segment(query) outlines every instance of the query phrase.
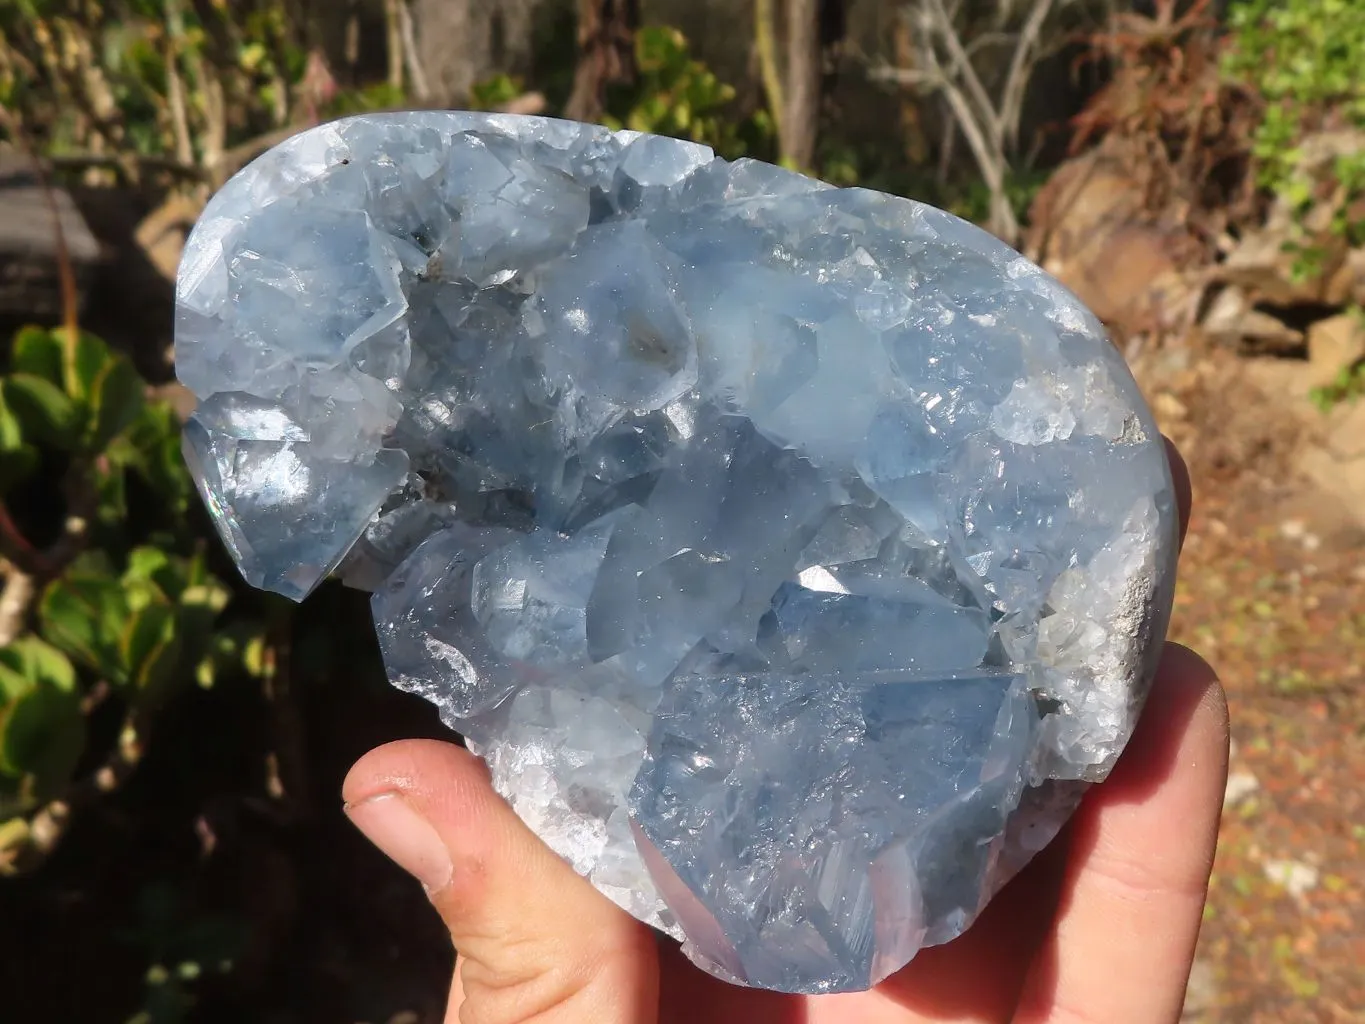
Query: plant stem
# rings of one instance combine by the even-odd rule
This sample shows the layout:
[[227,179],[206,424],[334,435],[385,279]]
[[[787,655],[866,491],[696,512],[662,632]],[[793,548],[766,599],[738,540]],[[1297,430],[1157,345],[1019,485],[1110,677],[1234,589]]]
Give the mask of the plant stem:
[[170,112],[177,159],[183,164],[193,164],[194,158],[184,86],[180,70],[180,59],[184,41],[184,30],[183,17],[178,0],[164,0],[167,35],[167,42],[165,59],[167,80],[167,100]]
[[783,83],[777,56],[774,19],[775,13],[774,0],[754,0],[755,42],[760,68],[760,74],[770,113],[777,127],[780,140],[784,131],[785,107]]
[[4,588],[0,592],[0,647],[7,645],[19,637],[24,631],[27,614],[36,594],[34,578],[9,562],[1,570],[5,578]]
[[115,749],[95,771],[67,787],[62,796],[50,800],[28,819],[24,828],[5,832],[0,850],[0,876],[12,876],[32,871],[43,863],[56,849],[76,815],[87,806],[119,788],[133,773],[144,754],[147,723],[140,712],[133,710],[125,717]]

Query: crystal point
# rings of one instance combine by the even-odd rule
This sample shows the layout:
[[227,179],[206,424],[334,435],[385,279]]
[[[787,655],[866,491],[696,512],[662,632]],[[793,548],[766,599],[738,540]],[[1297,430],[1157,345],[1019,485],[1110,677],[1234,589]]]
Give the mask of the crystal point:
[[724,161],[698,144],[542,118],[429,112],[362,116],[309,130],[261,156],[214,197],[188,243],[177,286],[177,373],[201,401],[185,430],[185,454],[227,546],[250,583],[300,599],[330,573],[368,591],[391,682],[428,699],[489,763],[494,785],[535,832],[612,901],[682,941],[692,960],[728,981],[795,993],[862,990],[969,927],[996,891],[1055,836],[1088,785],[1105,778],[1135,727],[1170,611],[1177,526],[1173,489],[1160,437],[1128,371],[1093,317],[1051,277],[994,238],[941,210],[876,192],[835,188],[755,160]]

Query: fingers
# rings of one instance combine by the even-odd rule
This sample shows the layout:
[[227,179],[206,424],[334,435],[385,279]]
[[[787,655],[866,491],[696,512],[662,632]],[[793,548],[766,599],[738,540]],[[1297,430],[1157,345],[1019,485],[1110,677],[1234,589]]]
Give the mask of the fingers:
[[371,751],[351,770],[342,789],[349,817],[376,845],[421,882],[449,929],[461,962],[448,1019],[468,1024],[651,1024],[657,1009],[657,957],[652,933],[604,898],[527,829],[505,801],[491,787],[483,763],[460,747],[432,741],[401,741]]
[[[834,1005],[829,1014],[813,1012],[806,1024],[835,1024],[852,1019],[872,1024],[883,1021],[910,1024],[933,1021],[957,1024],[985,1024],[1008,1020],[1018,1003],[1031,960],[1047,934],[1056,911],[1070,844],[1063,834],[1041,852],[993,898],[970,929],[950,943],[923,949],[911,963],[881,984],[854,1016],[840,1014]],[[831,1002],[845,997],[830,997]]]
[[1226,700],[1213,671],[1196,654],[1170,643],[1138,729],[1107,783],[1092,790],[1074,820],[1072,857],[1056,927],[1037,955],[1015,1021],[1020,1024],[1048,1021],[1156,1024],[1178,1020],[1198,932],[1215,845],[1226,777],[1229,735]]

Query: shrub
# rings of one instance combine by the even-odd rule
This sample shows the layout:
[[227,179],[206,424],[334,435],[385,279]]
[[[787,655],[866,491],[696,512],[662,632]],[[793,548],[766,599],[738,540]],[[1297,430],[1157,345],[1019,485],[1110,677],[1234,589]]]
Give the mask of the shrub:
[[[1254,88],[1265,99],[1264,115],[1253,137],[1260,184],[1289,203],[1303,221],[1325,204],[1330,232],[1354,245],[1365,243],[1365,220],[1357,213],[1359,201],[1365,200],[1365,140],[1332,159],[1329,181],[1304,173],[1304,139],[1320,130],[1353,129],[1365,134],[1365,6],[1358,0],[1237,0],[1228,13],[1233,39],[1223,67],[1227,75]],[[1310,238],[1300,251],[1299,271],[1306,276],[1319,271],[1318,253]]]
[[[224,625],[230,589],[208,569],[205,545],[188,525],[196,498],[179,453],[179,422],[167,403],[146,401],[144,384],[126,358],[84,332],[27,328],[14,337],[7,373],[0,377],[0,545],[5,579],[0,609],[0,872],[22,871],[51,850],[71,812],[117,786],[136,764],[157,713],[178,687],[211,684],[227,667],[260,667],[261,629],[250,621]],[[89,727],[93,711],[117,707],[121,722],[113,736],[99,737]]]
[[759,156],[771,151],[775,132],[765,111],[744,119],[735,108],[736,89],[719,79],[706,65],[691,56],[686,38],[675,28],[657,26],[640,29],[636,36],[636,64],[639,81],[629,89],[610,98],[609,115],[604,119],[608,126],[675,137],[710,145],[721,157],[734,158],[756,150]]

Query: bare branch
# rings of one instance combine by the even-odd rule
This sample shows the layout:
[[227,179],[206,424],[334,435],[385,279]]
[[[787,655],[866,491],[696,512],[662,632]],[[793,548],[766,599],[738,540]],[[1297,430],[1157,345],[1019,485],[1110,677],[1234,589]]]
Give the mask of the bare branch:
[[940,72],[930,72],[919,69],[898,68],[884,65],[869,69],[868,76],[871,80],[915,87],[938,87],[945,80]]
[[177,158],[182,164],[193,164],[194,158],[184,83],[180,68],[181,53],[184,41],[184,29],[183,16],[178,0],[165,0],[165,15],[167,30],[167,41],[165,58],[167,85],[167,101],[170,111]]
[[[1003,192],[1006,167],[1003,155],[977,119],[964,92],[943,74],[936,55],[927,50],[925,57],[942,77],[940,91],[953,114],[955,123],[967,142],[984,180],[993,195]],[[1017,231],[1017,224],[1001,224],[1000,229]],[[1012,210],[1008,220],[1013,222]]]
[[101,765],[88,775],[68,786],[63,794],[40,808],[26,821],[15,819],[7,824],[7,831],[0,835],[0,877],[25,873],[38,867],[55,851],[77,813],[104,796],[117,790],[131,775],[141,760],[144,752],[148,722],[142,713],[135,711],[126,715],[115,749]]
[[956,153],[957,141],[959,134],[956,122],[951,118],[945,118],[943,126],[943,135],[940,146],[939,161],[936,170],[936,179],[940,187],[946,186],[950,176],[951,170]]
[[427,102],[432,97],[426,74],[419,57],[416,43],[412,16],[406,0],[397,0],[397,13],[400,38],[404,56],[404,64],[411,87],[412,98],[420,102]]
[[12,564],[6,564],[0,570],[4,573],[5,582],[0,594],[0,647],[7,645],[24,633],[26,617],[36,595],[36,588],[33,577]]
[[[991,194],[990,229],[1012,243],[1018,236],[1018,222],[1005,191],[1011,168],[1011,158],[1018,148],[1024,102],[1033,72],[1044,51],[1044,35],[1060,10],[1078,0],[998,0],[988,16],[992,28],[967,39],[964,25],[975,9],[977,22],[984,20],[979,8],[953,0],[908,0],[901,8],[902,17],[914,26],[914,68],[875,68],[871,77],[940,95],[951,119],[952,133],[960,131]],[[1002,75],[993,71],[1006,56],[1000,49],[1011,47]]]
[[971,100],[975,104],[982,127],[994,137],[1003,137],[995,107],[989,94],[965,50],[952,17],[944,7],[940,0],[923,0],[924,9],[929,16],[925,21],[925,26],[942,41],[950,58],[948,76],[955,78],[960,77]]
[[131,183],[140,182],[143,171],[163,172],[176,177],[193,181],[204,177],[204,170],[192,164],[182,162],[177,159],[155,155],[121,154],[110,154],[87,152],[70,152],[48,156],[47,161],[55,170],[78,171],[93,168],[116,170],[122,178]]
[[1036,0],[1018,36],[1010,66],[1002,92],[1000,118],[1005,135],[1005,144],[1012,148],[1017,146],[1024,99],[1033,68],[1036,63],[1038,44],[1042,29],[1053,10],[1053,0]]

